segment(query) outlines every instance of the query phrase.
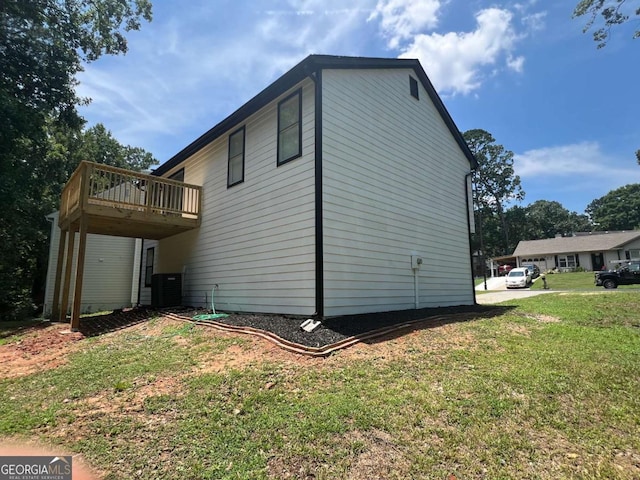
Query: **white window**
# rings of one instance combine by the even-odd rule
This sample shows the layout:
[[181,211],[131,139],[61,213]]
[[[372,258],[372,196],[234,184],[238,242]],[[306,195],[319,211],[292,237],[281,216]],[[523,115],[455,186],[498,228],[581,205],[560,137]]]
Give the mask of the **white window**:
[[299,90],[281,101],[278,105],[278,151],[277,164],[280,165],[301,156],[302,155],[301,118],[301,91]]
[[564,256],[560,256],[558,257],[558,261],[559,267],[566,268],[575,268],[576,266],[576,259],[575,255],[568,255]]
[[229,137],[228,170],[228,182],[227,186],[230,187],[243,182],[244,181],[245,137],[245,126],[233,133]]
[[640,249],[633,249],[628,251],[631,259],[639,259],[640,257]]

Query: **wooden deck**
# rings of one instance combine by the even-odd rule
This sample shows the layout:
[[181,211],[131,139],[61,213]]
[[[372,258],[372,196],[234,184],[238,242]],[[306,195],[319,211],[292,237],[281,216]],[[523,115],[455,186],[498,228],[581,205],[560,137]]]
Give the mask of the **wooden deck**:
[[[79,322],[87,233],[150,239],[161,239],[199,227],[202,207],[202,187],[181,182],[90,162],[82,162],[65,185],[61,199],[59,221],[61,232],[55,282],[53,308],[53,318],[63,321],[71,303],[71,331],[78,330]],[[70,290],[76,231],[79,235],[75,284],[72,296]]]
[[186,184],[181,182],[90,162],[82,162],[68,181],[62,193],[59,221],[60,229],[67,230],[73,225],[79,223],[81,218],[86,218],[88,233],[151,239],[162,239],[200,226],[202,193],[200,186]]

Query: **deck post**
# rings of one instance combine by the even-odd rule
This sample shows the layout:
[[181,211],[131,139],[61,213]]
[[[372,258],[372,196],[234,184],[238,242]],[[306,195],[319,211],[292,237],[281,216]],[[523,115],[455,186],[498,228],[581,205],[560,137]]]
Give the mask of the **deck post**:
[[51,318],[53,320],[59,319],[60,313],[60,295],[62,275],[64,264],[64,258],[67,235],[67,230],[63,229],[60,234],[56,267],[56,271]]
[[66,321],[66,315],[69,303],[69,296],[71,276],[73,264],[75,236],[75,230],[74,225],[70,225],[68,232],[66,264],[64,275],[64,283],[62,291],[62,297],[61,306],[59,314],[59,321],[62,322]]
[[79,242],[78,255],[76,269],[76,274],[73,304],[71,319],[71,331],[78,331],[79,326],[81,302],[82,298],[82,290],[84,267],[86,248],[87,234],[88,220],[86,215],[82,215],[80,219],[79,236]]

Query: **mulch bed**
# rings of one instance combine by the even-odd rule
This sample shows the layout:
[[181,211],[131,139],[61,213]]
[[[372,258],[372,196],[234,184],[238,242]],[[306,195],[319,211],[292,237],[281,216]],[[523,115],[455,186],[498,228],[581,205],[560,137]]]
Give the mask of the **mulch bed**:
[[[241,327],[249,327],[273,333],[283,339],[308,347],[322,347],[336,343],[351,337],[364,335],[377,330],[407,323],[424,321],[427,325],[432,318],[437,325],[488,317],[503,314],[506,307],[473,305],[467,306],[428,308],[335,317],[323,320],[319,326],[311,332],[307,332],[301,329],[300,324],[308,317],[268,314],[239,314],[229,313],[227,317],[216,318],[214,322]],[[211,313],[211,311],[203,309],[173,308],[166,311],[190,318],[199,315]]]
[[158,311],[155,309],[143,307],[120,310],[116,310],[107,314],[100,314],[82,317],[81,316],[78,331],[82,333],[85,337],[92,337],[115,331],[140,323],[144,322],[154,317],[158,316]]

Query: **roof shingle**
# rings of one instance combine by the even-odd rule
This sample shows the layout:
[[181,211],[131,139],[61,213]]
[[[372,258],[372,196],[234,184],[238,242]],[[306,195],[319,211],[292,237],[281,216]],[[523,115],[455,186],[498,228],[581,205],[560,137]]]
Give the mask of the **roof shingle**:
[[640,238],[640,231],[629,231],[627,232],[614,232],[606,233],[595,232],[592,234],[585,234],[569,237],[561,237],[538,240],[520,241],[515,250],[513,255],[518,257],[537,255],[569,253],[581,252],[604,251],[616,249],[639,238]]

